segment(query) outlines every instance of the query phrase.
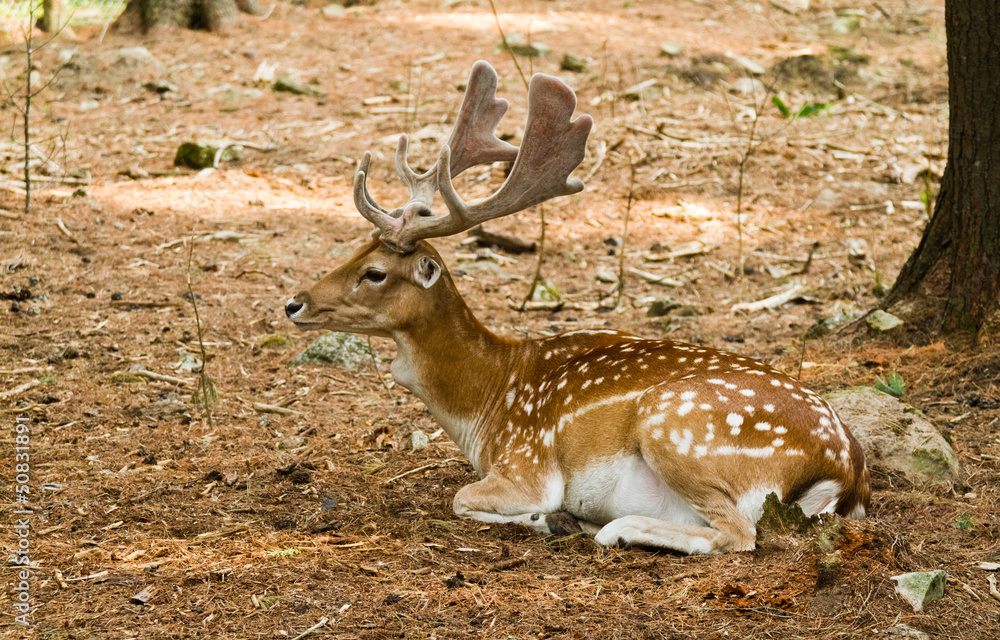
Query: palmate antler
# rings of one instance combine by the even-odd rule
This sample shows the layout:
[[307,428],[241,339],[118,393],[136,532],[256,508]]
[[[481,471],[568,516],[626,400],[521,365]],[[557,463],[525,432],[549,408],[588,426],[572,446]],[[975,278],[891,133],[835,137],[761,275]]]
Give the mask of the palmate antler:
[[[586,141],[593,123],[589,115],[570,121],[576,106],[576,96],[567,85],[557,78],[543,74],[533,75],[529,86],[527,122],[520,149],[495,137],[495,129],[508,107],[508,101],[496,97],[497,73],[487,62],[479,61],[473,67],[459,114],[448,141],[442,148],[435,166],[423,174],[416,174],[407,163],[407,135],[401,135],[396,154],[396,171],[409,189],[411,199],[402,207],[388,211],[373,200],[367,189],[366,180],[371,158],[370,152],[366,152],[355,175],[354,200],[359,212],[381,231],[382,240],[394,250],[404,253],[412,251],[419,240],[456,234],[490,220],[512,214],[558,196],[576,193],[583,189],[583,182],[569,175],[584,158]],[[467,204],[455,191],[451,178],[472,166],[513,159],[515,165],[501,188],[490,197]],[[435,191],[440,191],[449,213],[439,216],[432,215],[431,207]]]

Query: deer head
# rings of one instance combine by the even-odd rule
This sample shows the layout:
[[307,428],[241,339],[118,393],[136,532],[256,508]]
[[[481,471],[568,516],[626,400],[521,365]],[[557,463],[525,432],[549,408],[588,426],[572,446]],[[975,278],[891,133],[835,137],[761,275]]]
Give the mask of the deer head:
[[[368,191],[367,178],[371,161],[371,152],[365,152],[354,178],[354,200],[358,211],[378,228],[372,239],[346,263],[286,303],[286,315],[301,329],[333,329],[385,336],[412,319],[407,315],[414,295],[432,288],[442,275],[450,282],[438,253],[420,240],[457,234],[489,220],[509,215],[556,197],[581,192],[584,183],[569,175],[582,160],[593,119],[585,115],[571,121],[577,103],[573,91],[556,77],[536,73],[529,85],[527,121],[520,149],[498,139],[494,131],[508,107],[507,101],[496,97],[497,74],[489,64],[480,60],[473,66],[459,113],[447,143],[441,149],[436,164],[421,175],[412,170],[407,160],[408,138],[401,135],[395,158],[396,171],[411,193],[407,203],[390,211],[378,204]],[[454,189],[453,177],[473,166],[511,160],[515,163],[506,181],[495,194],[467,204]],[[434,195],[439,191],[447,211],[440,216],[432,213]]]

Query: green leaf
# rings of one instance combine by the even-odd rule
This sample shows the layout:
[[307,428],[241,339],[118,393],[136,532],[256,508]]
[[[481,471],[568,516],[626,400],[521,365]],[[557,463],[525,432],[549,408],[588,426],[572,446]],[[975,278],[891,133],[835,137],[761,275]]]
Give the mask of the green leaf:
[[791,113],[790,110],[781,99],[781,98],[775,95],[776,96],[772,96],[772,102],[778,109],[781,113],[783,117],[787,119],[791,117]]
[[831,105],[827,103],[810,103],[812,104],[803,105],[798,111],[795,116],[797,118],[804,118],[811,117],[825,113],[829,111],[831,107]]

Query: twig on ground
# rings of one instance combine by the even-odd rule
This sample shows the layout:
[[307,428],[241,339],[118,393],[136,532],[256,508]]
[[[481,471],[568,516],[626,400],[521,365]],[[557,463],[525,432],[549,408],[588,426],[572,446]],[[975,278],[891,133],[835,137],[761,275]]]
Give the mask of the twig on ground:
[[627,205],[623,225],[623,233],[621,241],[619,266],[619,270],[615,308],[621,311],[621,304],[625,288],[625,264],[628,236],[628,225],[634,197],[635,176],[636,172],[635,163],[630,164],[630,183],[627,201]]
[[291,640],[300,640],[310,634],[317,630],[321,627],[327,624],[330,620],[326,617],[323,617],[319,622]]
[[68,237],[71,242],[79,244],[79,242],[75,236],[71,233],[65,225],[60,217],[56,219],[56,224],[60,231]]
[[189,388],[195,385],[195,381],[157,373],[146,370],[138,370],[134,371],[129,371],[128,373],[156,381],[163,382]]
[[383,482],[383,485],[387,485],[402,478],[421,471],[440,467],[451,462],[463,460],[460,458],[450,458],[442,461],[433,462],[408,471],[388,479]]
[[252,408],[259,413],[269,413],[287,416],[299,417],[303,415],[301,412],[279,406],[254,402],[252,404]]
[[4,392],[0,392],[0,399],[6,399],[18,395],[41,383],[37,380],[32,380],[19,386]]

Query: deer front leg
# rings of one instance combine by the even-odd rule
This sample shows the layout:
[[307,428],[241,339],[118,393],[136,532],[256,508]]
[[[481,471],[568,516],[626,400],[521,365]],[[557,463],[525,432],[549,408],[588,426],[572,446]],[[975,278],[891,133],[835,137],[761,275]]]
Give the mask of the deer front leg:
[[581,526],[575,517],[561,509],[563,490],[563,480],[556,474],[549,478],[542,478],[539,486],[532,487],[522,483],[516,483],[502,474],[492,471],[480,481],[466,486],[457,492],[453,505],[455,514],[462,517],[490,523],[516,523],[525,525],[543,534],[565,535],[581,531]]

